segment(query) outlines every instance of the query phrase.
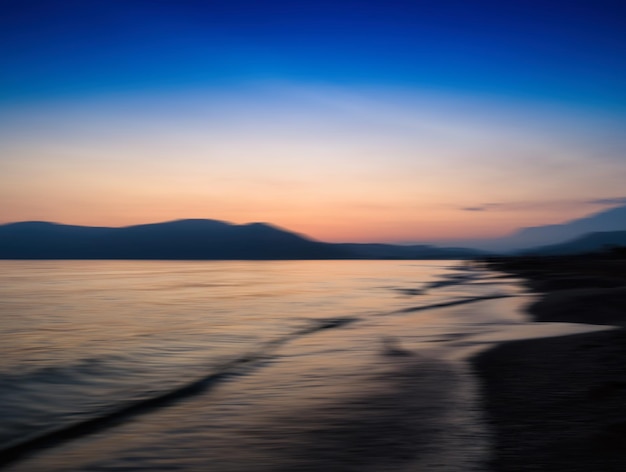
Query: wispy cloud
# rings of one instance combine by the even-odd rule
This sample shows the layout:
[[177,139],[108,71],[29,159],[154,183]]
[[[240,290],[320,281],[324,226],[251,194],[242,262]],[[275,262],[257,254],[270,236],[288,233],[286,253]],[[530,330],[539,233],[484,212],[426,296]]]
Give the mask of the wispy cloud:
[[496,203],[484,203],[470,206],[460,207],[461,211],[479,212],[486,211],[500,211],[504,212],[517,211],[555,210],[592,205],[605,206],[618,205],[622,205],[626,204],[626,197],[611,197],[604,198],[581,200],[557,200],[535,201],[500,202]]
[[617,205],[626,204],[626,197],[618,197],[614,198],[611,198],[595,199],[587,201],[587,203],[591,204],[604,205]]
[[461,207],[461,211],[479,212],[483,211],[504,210],[517,210],[524,209],[524,207],[529,207],[533,202],[511,202],[507,203],[484,203],[472,206]]
[[485,206],[475,206],[473,207],[466,207],[462,208],[463,211],[467,211],[476,212],[485,211],[489,208]]

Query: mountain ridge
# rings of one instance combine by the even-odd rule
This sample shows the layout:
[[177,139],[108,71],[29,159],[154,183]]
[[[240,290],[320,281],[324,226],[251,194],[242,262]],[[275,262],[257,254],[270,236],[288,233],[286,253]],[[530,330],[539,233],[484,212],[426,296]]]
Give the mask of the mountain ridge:
[[339,244],[320,242],[268,223],[257,222],[238,225],[218,220],[204,219],[185,219],[164,222],[118,227],[99,227],[68,225],[39,221],[16,222],[0,225],[0,259],[77,259],[236,260],[349,259],[454,259],[474,257],[483,254],[478,251],[460,248],[440,248],[426,245],[398,246],[387,244]]
[[567,255],[599,251],[614,246],[626,246],[626,231],[608,231],[604,232],[595,232],[586,234],[559,244],[550,245],[534,248],[526,251],[522,251],[520,255]]
[[524,251],[545,246],[559,244],[591,233],[617,231],[626,231],[626,205],[621,205],[584,216],[580,218],[565,221],[561,223],[521,228],[506,236],[501,237],[461,241],[460,244],[472,248],[494,252],[506,253]]

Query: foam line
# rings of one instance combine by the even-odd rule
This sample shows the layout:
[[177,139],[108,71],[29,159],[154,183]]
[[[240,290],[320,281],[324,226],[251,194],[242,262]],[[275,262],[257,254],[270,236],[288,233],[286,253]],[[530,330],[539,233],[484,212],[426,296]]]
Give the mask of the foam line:
[[134,417],[151,412],[155,410],[169,406],[183,399],[201,394],[209,390],[222,380],[242,373],[243,368],[252,367],[254,363],[267,359],[271,352],[280,346],[297,338],[324,330],[342,327],[359,319],[347,317],[341,318],[315,320],[307,327],[264,344],[262,348],[256,352],[242,356],[222,366],[218,371],[177,388],[153,397],[136,401],[92,418],[76,423],[53,428],[13,441],[0,450],[0,468],[8,465],[38,451],[54,447],[62,443],[118,425]]
[[448,307],[453,306],[467,304],[487,300],[495,299],[512,297],[514,295],[502,294],[495,295],[491,295],[478,297],[467,298],[434,304],[406,308],[389,313],[390,314],[402,314],[431,309]]

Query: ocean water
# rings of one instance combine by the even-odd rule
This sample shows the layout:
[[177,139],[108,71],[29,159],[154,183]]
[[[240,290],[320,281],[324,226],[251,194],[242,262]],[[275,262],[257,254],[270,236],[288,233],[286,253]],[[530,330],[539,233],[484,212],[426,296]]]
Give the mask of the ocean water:
[[586,326],[529,322],[522,309],[531,299],[515,280],[456,261],[0,261],[0,468],[18,471],[381,471],[410,470],[457,471],[483,470],[490,451],[491,435],[482,417],[479,384],[468,363],[469,356],[500,341],[593,330]]

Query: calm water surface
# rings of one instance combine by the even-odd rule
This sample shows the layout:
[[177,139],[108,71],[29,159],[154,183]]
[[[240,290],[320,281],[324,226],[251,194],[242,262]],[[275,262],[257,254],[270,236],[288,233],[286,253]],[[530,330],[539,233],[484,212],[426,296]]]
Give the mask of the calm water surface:
[[481,471],[489,452],[489,432],[481,420],[476,381],[466,364],[467,356],[503,340],[591,330],[586,326],[528,323],[521,309],[529,301],[515,281],[453,261],[309,261],[269,262],[56,261],[0,261],[0,418],[0,447],[7,451],[22,444],[30,444],[15,461],[5,460],[4,468],[17,471],[65,471],[174,470],[178,471],[403,470]]

